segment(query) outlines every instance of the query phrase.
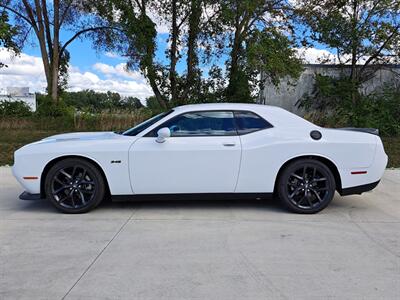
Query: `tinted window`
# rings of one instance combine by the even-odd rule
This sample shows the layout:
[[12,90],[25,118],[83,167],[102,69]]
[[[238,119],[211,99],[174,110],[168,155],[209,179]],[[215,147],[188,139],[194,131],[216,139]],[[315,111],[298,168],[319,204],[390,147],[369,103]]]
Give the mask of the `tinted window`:
[[259,116],[251,112],[234,112],[235,116],[239,134],[244,134],[249,133],[260,130],[273,127],[272,125],[265,120]]
[[171,136],[175,137],[184,136],[212,136],[235,135],[237,134],[235,126],[233,112],[223,111],[210,111],[206,112],[193,112],[180,115],[175,117],[161,125],[148,136],[156,136],[157,129],[164,127],[168,127],[171,131]]
[[123,135],[134,136],[135,136],[141,132],[154,124],[159,121],[166,116],[171,113],[172,113],[173,110],[170,110],[172,111],[162,113],[151,118],[143,122],[128,130],[123,133]]

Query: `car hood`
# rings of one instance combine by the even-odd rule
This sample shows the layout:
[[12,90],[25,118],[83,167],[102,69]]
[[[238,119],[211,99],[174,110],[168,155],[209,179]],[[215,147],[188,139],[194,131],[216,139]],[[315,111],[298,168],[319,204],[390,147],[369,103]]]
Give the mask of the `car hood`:
[[69,133],[54,135],[43,139],[42,141],[61,141],[80,140],[98,140],[111,139],[116,137],[120,135],[113,132],[75,132],[73,133]]

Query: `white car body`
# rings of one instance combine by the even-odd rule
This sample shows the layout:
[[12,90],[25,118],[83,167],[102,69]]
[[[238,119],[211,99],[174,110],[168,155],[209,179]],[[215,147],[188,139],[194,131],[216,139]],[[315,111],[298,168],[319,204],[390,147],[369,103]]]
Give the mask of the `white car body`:
[[[95,163],[103,172],[110,192],[113,197],[132,195],[158,194],[251,193],[273,194],[278,174],[282,167],[291,160],[301,157],[315,157],[327,163],[336,177],[336,189],[342,194],[358,193],[368,190],[367,186],[371,185],[375,186],[382,176],[387,163],[387,158],[380,138],[373,134],[354,131],[322,128],[278,107],[250,104],[224,104],[205,104],[181,106],[136,136],[129,136],[108,132],[95,132],[60,134],[26,145],[15,152],[15,161],[12,173],[29,194],[43,194],[43,183],[48,167],[61,158],[70,157],[81,157]],[[257,114],[269,122],[273,127],[242,135],[226,136],[200,136],[170,137],[163,143],[158,143],[155,137],[144,137],[147,133],[175,116],[191,111],[249,111]],[[316,140],[311,138],[309,133],[315,129],[322,134],[322,139]]]

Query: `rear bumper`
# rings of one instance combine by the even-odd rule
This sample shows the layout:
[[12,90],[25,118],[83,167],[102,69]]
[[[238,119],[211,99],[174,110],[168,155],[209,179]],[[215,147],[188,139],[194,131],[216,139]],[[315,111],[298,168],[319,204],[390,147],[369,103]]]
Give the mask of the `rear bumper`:
[[26,191],[22,193],[19,197],[19,199],[23,200],[27,200],[31,201],[32,200],[41,200],[43,199],[40,194],[32,194]]
[[379,184],[380,180],[377,181],[372,183],[356,186],[342,189],[340,192],[340,195],[343,196],[357,194],[361,194],[365,192],[371,191],[373,189]]

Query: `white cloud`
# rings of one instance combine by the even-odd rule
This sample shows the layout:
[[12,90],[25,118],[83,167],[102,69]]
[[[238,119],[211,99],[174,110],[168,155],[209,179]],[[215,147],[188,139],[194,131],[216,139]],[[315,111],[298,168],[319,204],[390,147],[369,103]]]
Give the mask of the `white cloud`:
[[106,52],[104,55],[107,57],[112,58],[121,59],[121,57],[117,54],[113,52]]
[[101,79],[95,74],[91,72],[83,72],[85,73],[71,71],[69,79],[69,91],[77,91],[85,89],[92,89],[96,91],[103,92],[111,91],[119,93],[123,95],[129,95],[134,96],[142,100],[149,96],[153,94],[151,89],[146,82],[142,80],[138,81],[125,79],[126,80],[122,80],[117,78],[112,77],[105,79]]
[[338,59],[337,59],[336,55],[335,55],[327,50],[314,48],[299,48],[298,47],[297,52],[298,57],[302,59],[305,63],[313,64],[317,64],[328,60],[330,64],[334,64],[338,63]]
[[99,62],[93,65],[93,69],[100,72],[106,76],[107,78],[115,76],[117,76],[143,82],[145,79],[140,72],[136,71],[127,71],[126,67],[126,63],[121,63],[114,66]]
[[[327,50],[314,48],[300,48],[296,49],[298,57],[302,59],[304,63],[315,64],[321,63],[330,64],[347,64],[347,65],[351,64],[351,55],[349,54],[340,56],[340,62],[337,56],[333,53]],[[367,61],[368,57],[363,56],[358,58],[357,64],[363,64]]]
[[169,33],[170,29],[169,28],[169,24],[163,20],[160,16],[155,13],[156,12],[149,11],[149,16],[152,21],[156,24],[156,28],[157,32],[161,34],[165,33]]
[[[124,95],[129,95],[144,99],[153,94],[151,89],[142,75],[138,72],[127,72],[123,63],[113,66],[102,63],[97,63],[93,66],[93,70],[101,74],[97,74],[88,71],[82,72],[77,66],[69,66],[69,80],[68,85],[70,91],[77,91],[87,89],[91,89],[102,92],[110,91],[117,92]],[[7,51],[3,48],[0,48],[0,61],[8,65],[8,68],[0,68],[0,90],[10,86],[29,87],[31,92],[44,92],[46,87],[46,81],[41,58],[23,53],[19,56],[14,57]]]

